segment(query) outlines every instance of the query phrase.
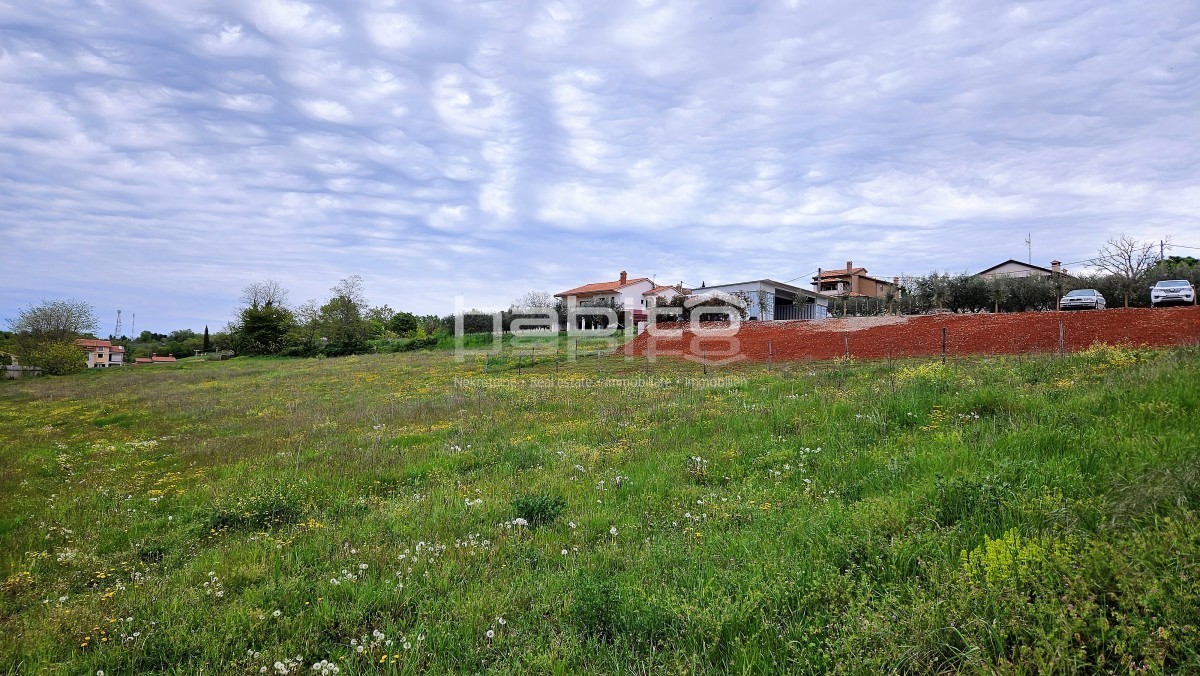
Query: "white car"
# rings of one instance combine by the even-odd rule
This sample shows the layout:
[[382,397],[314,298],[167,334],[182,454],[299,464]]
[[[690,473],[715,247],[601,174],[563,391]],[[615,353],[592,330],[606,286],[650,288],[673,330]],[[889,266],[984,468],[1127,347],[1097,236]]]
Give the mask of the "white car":
[[1060,299],[1059,306],[1061,310],[1082,309],[1105,309],[1106,305],[1106,301],[1099,291],[1092,289],[1077,289],[1069,292]]
[[1195,290],[1188,280],[1166,280],[1157,282],[1151,289],[1151,307],[1171,303],[1181,303],[1192,304],[1195,300]]

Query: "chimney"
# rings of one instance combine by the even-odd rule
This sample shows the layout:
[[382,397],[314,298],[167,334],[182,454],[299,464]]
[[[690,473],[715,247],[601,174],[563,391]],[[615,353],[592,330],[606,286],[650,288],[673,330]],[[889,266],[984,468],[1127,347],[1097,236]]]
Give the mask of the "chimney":
[[620,284],[623,285],[627,283],[627,272],[625,271],[621,271],[620,274]]
[[851,261],[847,261],[846,264],[846,268],[848,272],[853,269],[853,262]]
[[1051,268],[1053,273],[1057,274],[1062,272],[1062,267],[1061,261],[1055,260],[1051,262]]

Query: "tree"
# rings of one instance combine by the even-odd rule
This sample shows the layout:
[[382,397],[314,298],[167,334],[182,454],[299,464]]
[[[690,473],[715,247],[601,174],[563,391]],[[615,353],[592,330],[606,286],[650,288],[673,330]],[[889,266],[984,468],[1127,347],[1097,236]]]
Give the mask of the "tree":
[[557,299],[551,294],[545,291],[531,291],[524,294],[513,302],[511,306],[513,310],[535,308],[551,308],[556,306]]
[[419,325],[419,321],[417,317],[410,313],[406,312],[397,312],[388,323],[388,328],[394,333],[399,336],[404,337],[408,334],[416,331]]
[[1057,303],[1057,298],[1054,281],[1047,277],[1032,275],[1027,276],[1006,278],[1004,282],[1005,292],[1003,301],[999,304],[1002,310],[1010,312],[1039,311],[1054,308]]
[[1121,282],[1120,290],[1124,297],[1124,306],[1128,309],[1130,296],[1150,267],[1157,262],[1158,245],[1153,242],[1139,242],[1126,235],[1122,235],[1118,238],[1110,238],[1099,251],[1099,255],[1093,262],[1096,267],[1118,278]]
[[205,354],[211,351],[211,343],[210,338],[209,329],[207,325],[205,325],[202,342],[202,350]]
[[241,299],[245,306],[256,309],[260,309],[264,307],[286,307],[289,293],[280,283],[274,280],[266,280],[262,282],[252,283],[243,289]]
[[339,355],[360,352],[365,349],[368,333],[368,324],[363,315],[363,310],[367,304],[361,277],[356,274],[342,280],[331,289],[333,296],[327,303],[320,308],[320,326],[329,342],[325,349],[329,354]]
[[296,323],[293,328],[293,337],[290,344],[299,349],[288,352],[295,352],[296,356],[309,356],[315,351],[317,334],[320,330],[321,311],[317,299],[309,299],[299,306],[295,312]]
[[388,325],[392,318],[396,315],[396,311],[386,305],[371,308],[365,312],[364,318],[368,324],[368,333],[371,339],[377,339],[391,337],[388,334],[390,330]]
[[988,308],[990,297],[990,290],[986,280],[975,275],[963,273],[949,277],[947,284],[947,305],[954,312],[977,312]]
[[287,308],[271,305],[264,305],[260,307],[247,307],[241,311],[238,322],[234,330],[238,353],[252,355],[262,355],[277,354],[283,349],[286,337],[295,324],[294,316]]
[[41,304],[36,306],[31,304],[21,311],[17,319],[10,321],[10,328],[35,343],[52,342],[69,342],[82,335],[92,333],[98,328],[98,321],[90,304],[79,300],[69,299],[68,300],[50,301],[43,300]]

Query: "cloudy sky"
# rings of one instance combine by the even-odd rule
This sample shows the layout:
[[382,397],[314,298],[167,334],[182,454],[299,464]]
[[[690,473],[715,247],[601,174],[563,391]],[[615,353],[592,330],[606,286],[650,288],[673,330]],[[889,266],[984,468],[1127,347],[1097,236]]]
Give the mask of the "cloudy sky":
[[1030,232],[1035,263],[1087,259],[1112,234],[1200,245],[1200,5],[1193,0],[1098,3],[1090,0],[898,2],[894,0],[733,2],[588,0],[319,2],[315,0],[0,0],[0,319],[41,298],[77,297],[94,304],[107,334],[119,309],[153,331],[224,325],[246,284],[273,277],[290,289],[293,302],[325,297],[339,278],[359,273],[372,302],[422,313],[449,313],[458,294],[477,307],[501,306],[528,290],[555,291],[628,273],[697,285],[767,277],[786,281],[853,260],[878,275],[982,269],[1009,257],[1024,259]]

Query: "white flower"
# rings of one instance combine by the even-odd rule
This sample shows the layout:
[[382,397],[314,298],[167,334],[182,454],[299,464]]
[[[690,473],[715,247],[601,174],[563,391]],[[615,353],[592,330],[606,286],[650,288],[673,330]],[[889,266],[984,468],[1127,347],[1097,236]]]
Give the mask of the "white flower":
[[278,618],[282,615],[281,611],[277,609],[272,613],[273,617]]
[[485,634],[486,638],[490,639],[494,639],[495,634],[494,630],[490,629]]
[[411,647],[411,643],[407,641],[405,641],[403,645],[403,646],[405,650],[409,650]]
[[330,582],[334,585],[339,585],[340,583],[338,579],[336,578],[331,578]]
[[565,556],[568,554],[568,550],[566,549],[562,549],[561,552],[562,555]]
[[497,619],[498,623],[502,626],[506,624],[506,619],[502,617],[498,617]]
[[613,526],[611,526],[609,531],[610,535],[615,537],[618,533],[617,527]]
[[358,567],[360,571],[361,570],[367,570],[368,568],[368,564],[364,563],[360,563]]

